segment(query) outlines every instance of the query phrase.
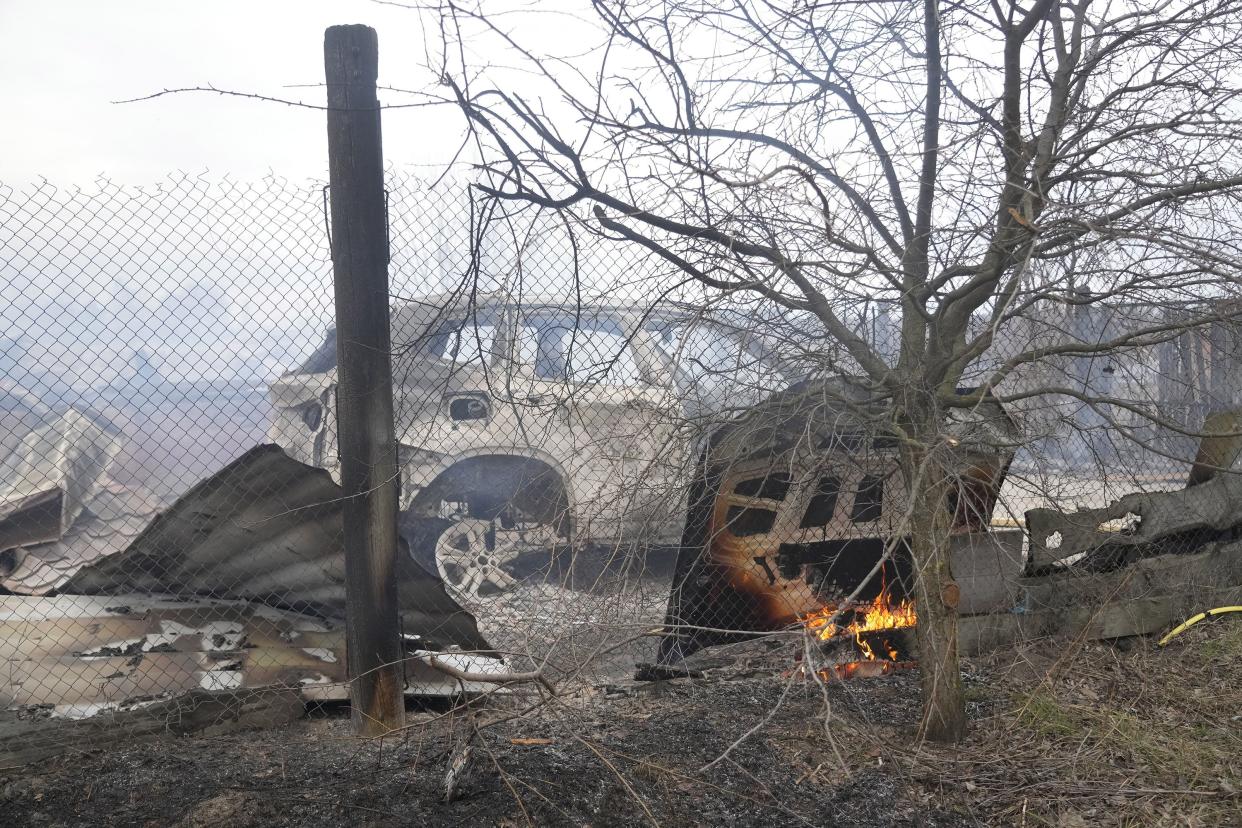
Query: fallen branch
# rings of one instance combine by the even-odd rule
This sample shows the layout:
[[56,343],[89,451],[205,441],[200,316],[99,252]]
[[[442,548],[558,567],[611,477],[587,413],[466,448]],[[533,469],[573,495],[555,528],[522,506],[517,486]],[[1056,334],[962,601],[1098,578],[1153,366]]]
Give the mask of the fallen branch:
[[521,672],[491,673],[482,673],[467,671],[440,661],[433,655],[429,654],[418,658],[426,665],[449,676],[464,682],[472,682],[498,684],[504,684],[530,682],[537,683],[546,689],[551,695],[556,695],[555,689],[540,670]]

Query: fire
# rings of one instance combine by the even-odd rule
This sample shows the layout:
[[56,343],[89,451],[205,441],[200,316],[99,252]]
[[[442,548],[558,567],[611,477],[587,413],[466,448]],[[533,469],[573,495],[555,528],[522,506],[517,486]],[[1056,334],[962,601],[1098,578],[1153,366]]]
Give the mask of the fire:
[[803,618],[801,623],[820,640],[827,641],[846,634],[853,637],[865,659],[870,661],[879,660],[898,661],[899,653],[891,644],[883,642],[886,651],[882,656],[875,653],[870,642],[863,638],[866,633],[912,627],[917,623],[917,617],[913,603],[906,598],[893,604],[887,590],[883,590],[874,600],[868,603],[852,606],[854,620],[842,627],[831,621],[840,608],[831,605],[825,606]]
[[916,666],[913,662],[898,662],[883,660],[863,660],[834,665],[830,668],[819,671],[821,676],[825,678],[830,678],[829,671],[834,672],[837,678],[844,680],[855,678],[872,678],[889,674],[897,670],[906,669],[911,669]]

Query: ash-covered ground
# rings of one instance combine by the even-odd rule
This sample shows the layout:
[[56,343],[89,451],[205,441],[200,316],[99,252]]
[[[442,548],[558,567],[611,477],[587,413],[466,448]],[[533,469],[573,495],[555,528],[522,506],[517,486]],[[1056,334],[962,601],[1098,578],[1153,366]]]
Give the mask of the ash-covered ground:
[[[848,773],[840,771],[823,722],[824,697],[816,683],[780,677],[790,651],[757,645],[741,657],[719,657],[704,679],[641,684],[628,680],[583,685],[521,717],[513,717],[536,699],[526,692],[465,708],[412,709],[406,732],[375,742],[352,737],[346,708],[323,708],[305,719],[277,729],[220,736],[168,739],[47,761],[0,776],[0,806],[12,825],[575,825],[748,825],[953,826],[970,824],[959,813],[929,805],[908,789],[897,769],[860,752],[853,725],[835,727],[836,750],[857,763]],[[894,676],[854,687],[831,687],[829,695],[838,706],[893,727],[913,727],[918,689],[910,676]],[[445,802],[445,773],[468,744],[470,761],[453,801]],[[702,771],[746,731],[762,721],[762,729],[707,771]]]
[[[499,826],[761,825],[866,826],[1221,826],[1242,824],[1242,624],[1235,619],[1196,626],[1163,649],[1145,637],[1098,645],[1043,640],[963,664],[971,733],[961,746],[935,746],[918,741],[919,671],[906,669],[880,678],[819,683],[799,667],[805,644],[799,637],[774,637],[706,650],[690,658],[704,677],[647,683],[630,678],[634,661],[649,658],[655,639],[634,637],[664,610],[655,580],[628,603],[600,604],[584,590],[573,607],[550,601],[552,587],[528,587],[509,596],[510,646],[547,665],[558,690],[551,698],[527,686],[457,706],[440,699],[411,709],[405,731],[378,741],[355,738],[344,706],[318,708],[302,719],[276,728],[113,745],[0,771],[0,822],[6,825],[73,826],[360,825]],[[455,765],[464,768],[446,802],[446,774]],[[547,615],[550,604],[582,624]],[[574,670],[584,655],[594,655],[596,663]]]

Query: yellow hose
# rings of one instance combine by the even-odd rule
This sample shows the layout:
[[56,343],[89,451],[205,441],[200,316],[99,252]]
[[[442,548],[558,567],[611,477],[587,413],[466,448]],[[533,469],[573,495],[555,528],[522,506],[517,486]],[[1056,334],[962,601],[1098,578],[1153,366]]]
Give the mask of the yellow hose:
[[1176,636],[1195,624],[1205,619],[1232,612],[1242,612],[1242,606],[1224,606],[1196,614],[1176,627],[1158,642],[1158,646],[1163,646]]

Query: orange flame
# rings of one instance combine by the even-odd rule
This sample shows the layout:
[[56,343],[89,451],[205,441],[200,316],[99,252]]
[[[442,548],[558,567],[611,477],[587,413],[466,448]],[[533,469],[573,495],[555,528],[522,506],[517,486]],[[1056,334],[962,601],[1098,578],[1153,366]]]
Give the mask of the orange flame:
[[[839,607],[827,605],[801,618],[803,625],[820,640],[827,641],[842,635],[852,635],[866,660],[877,660],[881,658],[873,650],[869,642],[863,639],[864,633],[913,627],[918,621],[913,603],[906,598],[895,604],[891,602],[887,590],[883,590],[874,600],[869,603],[854,606],[854,620],[842,627],[831,621],[838,612]],[[896,661],[900,655],[891,644],[885,643],[887,660]]]
[[869,661],[856,661],[839,664],[819,671],[820,676],[826,679],[832,678],[834,673],[837,678],[844,680],[855,678],[872,678],[889,674],[897,670],[906,669],[911,669],[916,665],[912,662],[899,662],[883,660],[873,660]]

